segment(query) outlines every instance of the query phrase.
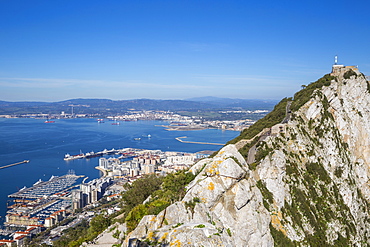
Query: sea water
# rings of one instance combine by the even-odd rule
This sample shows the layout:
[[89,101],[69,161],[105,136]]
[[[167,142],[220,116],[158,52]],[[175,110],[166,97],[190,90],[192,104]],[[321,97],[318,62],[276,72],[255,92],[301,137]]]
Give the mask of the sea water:
[[5,220],[6,206],[9,194],[16,192],[25,186],[30,187],[40,179],[44,181],[49,180],[52,175],[59,176],[67,174],[69,170],[74,170],[76,175],[86,175],[90,180],[101,176],[100,172],[93,167],[97,167],[99,158],[83,159],[64,161],[64,155],[68,153],[72,155],[94,151],[97,152],[106,149],[133,148],[168,151],[177,151],[193,153],[205,150],[216,151],[223,146],[183,143],[174,138],[187,136],[186,141],[217,143],[225,143],[239,135],[239,132],[213,129],[186,131],[168,131],[161,125],[168,125],[168,122],[158,121],[146,121],[122,122],[118,125],[112,125],[110,120],[100,124],[94,119],[63,119],[57,120],[53,123],[46,123],[41,119],[22,118],[10,119],[0,118],[0,167],[26,160],[31,162],[6,168],[0,170],[0,224]]

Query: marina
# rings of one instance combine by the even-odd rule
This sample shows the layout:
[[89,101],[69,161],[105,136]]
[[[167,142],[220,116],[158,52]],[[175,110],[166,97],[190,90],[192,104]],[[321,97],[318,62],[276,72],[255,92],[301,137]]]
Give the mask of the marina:
[[72,173],[59,177],[54,177],[53,175],[49,181],[45,181],[45,182],[39,180],[39,181],[35,183],[32,187],[28,188],[24,188],[17,192],[12,194],[8,195],[9,198],[35,199],[42,197],[45,197],[50,196],[58,192],[60,192],[67,189],[77,182],[75,181],[82,176],[77,176],[71,172]]
[[68,174],[59,177],[53,176],[47,181],[38,180],[31,188],[24,188],[15,193],[8,195],[9,198],[13,198],[13,204],[8,204],[8,208],[5,225],[12,226],[43,225],[47,224],[48,218],[56,214],[65,214],[65,210],[70,207],[72,202],[71,193],[72,189],[76,188],[78,179],[84,177],[75,175],[73,171],[69,171]]

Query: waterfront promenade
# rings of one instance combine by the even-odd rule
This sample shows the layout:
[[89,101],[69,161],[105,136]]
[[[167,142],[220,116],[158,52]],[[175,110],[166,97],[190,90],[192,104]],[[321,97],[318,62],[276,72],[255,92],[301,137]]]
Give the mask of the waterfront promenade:
[[98,166],[97,166],[94,168],[102,172],[103,173],[103,177],[106,177],[108,175],[106,170]]

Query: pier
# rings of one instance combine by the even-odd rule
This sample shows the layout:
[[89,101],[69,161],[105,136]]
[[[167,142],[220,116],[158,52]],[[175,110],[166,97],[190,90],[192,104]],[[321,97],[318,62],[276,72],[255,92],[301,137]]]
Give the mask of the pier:
[[26,163],[29,163],[31,161],[27,160],[23,160],[25,161],[18,162],[16,163],[3,166],[0,167],[0,169],[2,169],[18,165]]
[[224,144],[217,143],[201,142],[187,141],[181,140],[188,137],[186,136],[182,136],[184,137],[179,137],[175,138],[176,140],[181,142],[184,143],[200,144],[215,145],[219,145],[223,146]]

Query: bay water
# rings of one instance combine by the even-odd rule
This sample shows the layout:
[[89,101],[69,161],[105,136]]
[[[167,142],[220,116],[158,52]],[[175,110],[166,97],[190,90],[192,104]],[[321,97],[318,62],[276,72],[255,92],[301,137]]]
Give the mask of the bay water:
[[64,161],[64,155],[68,153],[72,155],[82,153],[101,151],[105,149],[134,148],[168,151],[176,151],[193,153],[205,150],[217,151],[223,146],[212,145],[183,143],[176,140],[176,137],[187,136],[186,141],[217,143],[225,143],[239,135],[239,132],[213,129],[186,131],[168,131],[160,125],[168,125],[168,122],[160,121],[150,121],[120,122],[120,125],[112,125],[110,121],[99,123],[94,119],[65,119],[55,120],[55,123],[44,123],[43,119],[20,118],[10,119],[0,118],[0,167],[25,160],[31,160],[27,163],[0,169],[0,223],[4,222],[5,218],[8,195],[16,192],[25,186],[30,187],[40,179],[44,181],[49,180],[52,175],[59,176],[67,174],[69,170],[74,170],[77,175],[84,175],[89,177],[88,181],[100,177],[100,172],[94,168],[98,165],[99,157],[95,158]]

